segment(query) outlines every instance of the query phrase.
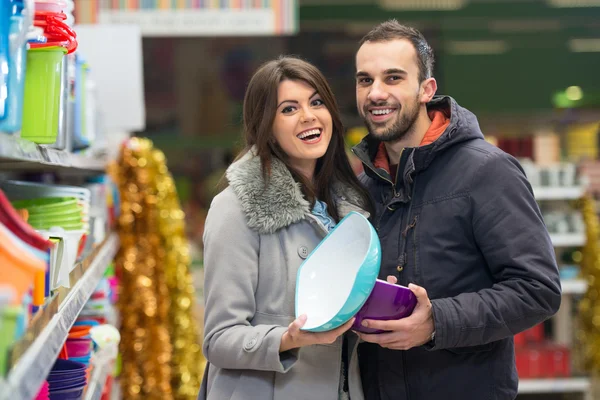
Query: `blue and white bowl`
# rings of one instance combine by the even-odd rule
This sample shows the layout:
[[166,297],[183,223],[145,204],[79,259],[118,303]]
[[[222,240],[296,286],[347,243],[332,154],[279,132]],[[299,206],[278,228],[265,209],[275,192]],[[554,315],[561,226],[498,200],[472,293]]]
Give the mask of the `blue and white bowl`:
[[329,233],[300,266],[297,274],[295,308],[296,318],[306,313],[307,320],[302,330],[320,332],[332,330],[342,325],[353,317],[364,304],[374,287],[379,272],[381,261],[381,245],[375,230],[366,217],[356,212],[351,212],[339,222],[337,226]]

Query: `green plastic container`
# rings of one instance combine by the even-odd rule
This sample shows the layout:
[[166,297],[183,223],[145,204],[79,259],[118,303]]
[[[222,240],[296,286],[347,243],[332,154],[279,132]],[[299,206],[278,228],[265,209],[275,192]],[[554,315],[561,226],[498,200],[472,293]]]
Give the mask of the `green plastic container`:
[[18,209],[28,209],[29,213],[34,213],[41,212],[39,213],[54,212],[63,212],[79,210],[78,201],[75,197],[54,197],[50,198],[42,198],[22,200],[12,201],[12,206]]
[[15,335],[16,335],[17,322],[19,317],[23,311],[22,307],[18,306],[8,306],[0,310],[0,376],[5,376],[7,371],[9,351],[14,344],[16,339]]
[[27,53],[27,66],[25,84],[23,119],[21,137],[39,144],[52,144],[57,140],[60,108],[61,78],[62,60],[67,50],[62,47],[48,47],[46,48],[30,49]]

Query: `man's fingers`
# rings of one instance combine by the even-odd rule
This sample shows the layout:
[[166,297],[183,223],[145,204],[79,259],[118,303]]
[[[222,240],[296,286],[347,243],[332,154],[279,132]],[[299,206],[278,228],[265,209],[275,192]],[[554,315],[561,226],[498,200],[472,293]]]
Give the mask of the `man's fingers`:
[[426,289],[420,286],[410,283],[407,287],[414,293],[417,298],[418,302],[421,303],[425,302],[429,300],[428,297]]

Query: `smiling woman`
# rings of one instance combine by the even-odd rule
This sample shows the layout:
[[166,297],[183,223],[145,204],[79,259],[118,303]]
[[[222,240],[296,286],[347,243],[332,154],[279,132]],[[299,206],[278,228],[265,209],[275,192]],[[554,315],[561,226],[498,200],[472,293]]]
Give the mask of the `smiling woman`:
[[303,81],[291,80],[285,80],[278,86],[278,100],[279,104],[273,125],[273,134],[278,144],[287,155],[291,166],[307,178],[312,179],[316,165],[316,161],[326,153],[331,138],[332,128],[332,117],[320,96],[309,84]]
[[244,100],[244,131],[247,149],[227,170],[228,188],[214,198],[206,219],[204,236],[205,296],[205,326],[204,353],[209,363],[199,399],[248,399],[283,400],[303,398],[363,400],[356,355],[357,335],[350,333],[343,339],[353,320],[334,330],[323,332],[309,332],[303,329],[309,316],[303,315],[295,319],[295,292],[298,269],[304,260],[343,217],[355,210],[368,216],[372,209],[369,197],[352,171],[344,149],[343,129],[334,96],[323,75],[313,65],[295,58],[283,57],[263,65],[250,80]]

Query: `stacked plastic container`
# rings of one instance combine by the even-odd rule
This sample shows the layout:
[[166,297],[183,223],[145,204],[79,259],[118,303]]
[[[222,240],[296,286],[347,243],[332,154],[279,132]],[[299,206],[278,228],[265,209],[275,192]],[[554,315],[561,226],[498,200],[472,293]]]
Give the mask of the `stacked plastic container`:
[[75,32],[64,22],[68,16],[63,12],[68,4],[63,0],[36,0],[35,7],[34,26],[42,28],[46,39],[45,43],[30,43],[30,48],[27,54],[27,68],[25,84],[23,119],[21,134],[23,138],[42,144],[51,144],[56,141],[59,131],[59,120],[61,113],[61,93],[64,84],[63,69],[64,56],[75,51],[77,46]]

